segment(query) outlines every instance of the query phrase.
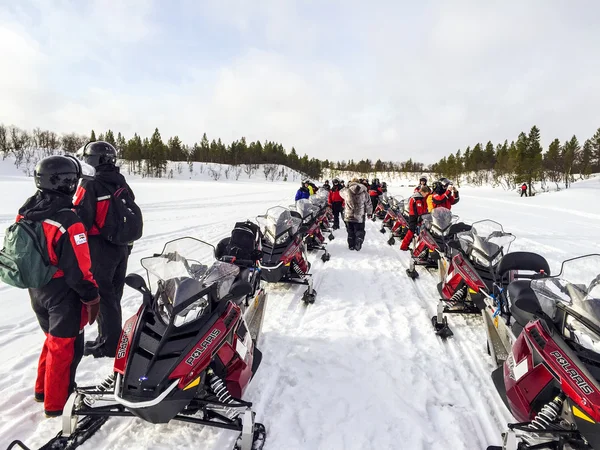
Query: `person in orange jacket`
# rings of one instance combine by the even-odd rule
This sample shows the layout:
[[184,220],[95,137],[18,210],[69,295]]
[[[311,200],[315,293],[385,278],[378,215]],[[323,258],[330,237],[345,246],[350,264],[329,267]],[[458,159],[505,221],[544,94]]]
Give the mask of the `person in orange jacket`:
[[413,238],[422,215],[428,213],[427,204],[426,200],[430,193],[430,189],[427,185],[422,185],[419,191],[411,196],[409,203],[409,220],[408,218],[409,229],[404,238],[401,244],[400,249],[404,251],[408,250],[409,245]]

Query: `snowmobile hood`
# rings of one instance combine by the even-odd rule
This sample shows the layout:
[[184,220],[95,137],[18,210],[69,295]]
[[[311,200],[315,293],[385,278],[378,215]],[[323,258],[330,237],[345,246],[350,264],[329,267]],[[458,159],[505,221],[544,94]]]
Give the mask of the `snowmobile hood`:
[[61,194],[38,191],[35,195],[29,198],[19,210],[19,214],[26,219],[34,221],[41,221],[49,218],[62,209],[69,209],[73,208],[72,199],[70,196]]
[[357,182],[350,182],[347,189],[355,195],[357,195],[363,192],[367,193],[367,188],[362,184]]

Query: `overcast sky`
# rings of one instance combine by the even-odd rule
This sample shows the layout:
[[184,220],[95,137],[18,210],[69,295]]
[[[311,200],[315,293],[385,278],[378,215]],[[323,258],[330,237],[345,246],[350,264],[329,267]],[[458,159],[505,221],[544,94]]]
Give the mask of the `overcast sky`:
[[0,0],[0,122],[30,128],[38,126],[60,132],[121,131],[129,138],[135,131],[147,136],[158,126],[164,139],[176,134],[189,144],[200,139],[203,133],[230,141],[240,137],[276,140],[321,159],[380,158],[390,160],[414,159],[429,162],[479,141],[512,139],[535,124],[540,127],[545,146],[555,137],[565,140],[575,133],[582,142],[600,126],[600,3],[596,0],[408,0],[308,0],[304,1],[280,0]]

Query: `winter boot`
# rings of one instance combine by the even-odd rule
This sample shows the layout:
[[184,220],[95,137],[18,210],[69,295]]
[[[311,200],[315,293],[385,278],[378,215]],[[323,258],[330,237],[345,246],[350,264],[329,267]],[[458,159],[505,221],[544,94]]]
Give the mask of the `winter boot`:
[[360,251],[362,247],[362,244],[363,240],[359,238],[360,239],[356,239],[355,245],[354,248],[356,251]]
[[414,235],[413,231],[409,230],[402,241],[400,248],[400,250],[404,251],[408,251],[409,247],[410,244],[414,236]]

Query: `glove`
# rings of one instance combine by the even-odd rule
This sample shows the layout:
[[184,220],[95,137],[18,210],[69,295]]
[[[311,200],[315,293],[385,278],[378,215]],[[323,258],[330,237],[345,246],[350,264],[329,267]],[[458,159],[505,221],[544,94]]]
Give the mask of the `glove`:
[[87,312],[88,322],[89,325],[92,325],[95,321],[99,313],[100,305],[100,297],[97,297],[97,298],[91,301],[87,302],[83,302],[85,308]]

